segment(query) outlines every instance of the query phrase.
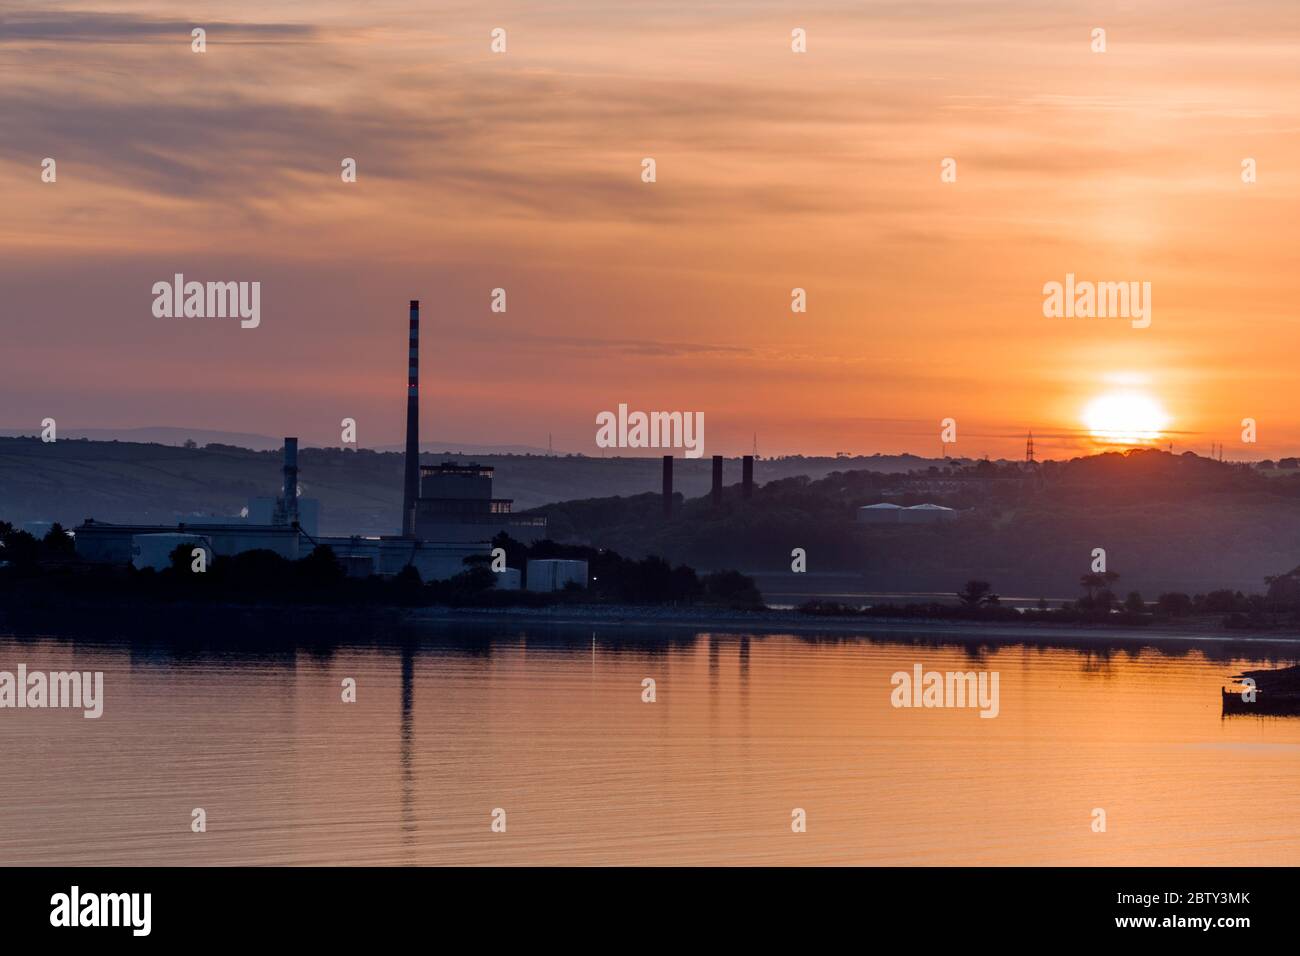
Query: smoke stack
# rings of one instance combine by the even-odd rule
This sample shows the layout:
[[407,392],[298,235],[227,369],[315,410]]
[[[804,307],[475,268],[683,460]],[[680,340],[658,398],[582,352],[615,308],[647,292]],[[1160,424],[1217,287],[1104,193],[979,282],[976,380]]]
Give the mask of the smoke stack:
[[663,458],[663,505],[665,518],[671,518],[673,505],[673,457],[666,454]]
[[721,505],[722,499],[723,456],[715,454],[712,458],[712,505],[715,509]]
[[409,359],[407,402],[405,469],[402,525],[402,537],[414,537],[414,514],[419,491],[419,413],[418,390],[419,316],[419,300],[410,300]]
[[748,499],[752,497],[753,487],[753,473],[754,457],[750,454],[742,457],[742,490],[743,498]]
[[298,477],[298,439],[294,437],[285,437],[284,442],[283,471],[283,507],[287,524],[291,525],[298,521],[297,493]]

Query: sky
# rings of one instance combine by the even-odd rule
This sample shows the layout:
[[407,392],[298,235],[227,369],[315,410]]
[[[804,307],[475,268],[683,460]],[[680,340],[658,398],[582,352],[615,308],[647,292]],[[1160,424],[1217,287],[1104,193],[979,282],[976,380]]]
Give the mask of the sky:
[[[308,444],[339,444],[340,420],[353,417],[363,447],[403,440],[408,299],[422,300],[422,436],[436,439],[596,453],[596,415],[618,409],[703,412],[706,453],[760,454],[910,453],[1019,457],[1032,429],[1040,458],[1086,454],[1100,445],[1084,411],[1095,401],[1123,416],[1159,408],[1158,445],[1253,459],[1300,453],[1294,365],[1300,336],[1296,227],[1300,219],[1300,6],[1289,0],[1250,2],[719,2],[193,2],[181,13],[163,0],[9,0],[0,18],[0,427],[125,428],[161,425],[300,436]],[[188,280],[261,282],[261,322],[154,316],[152,286],[179,273]],[[1084,281],[1151,283],[1151,322],[1043,315],[1045,283]],[[207,30],[205,53],[191,51],[193,27]],[[1242,443],[1242,419],[1256,421],[1257,443]],[[805,29],[807,53],[791,51],[793,29]],[[357,182],[342,181],[343,158],[356,159]],[[807,312],[791,311],[794,288],[806,290]],[[506,289],[506,312],[491,311],[494,288]],[[506,53],[491,51],[493,29],[505,29]],[[41,181],[44,158],[56,160],[56,182]],[[956,442],[940,443],[946,418],[956,421]],[[1243,183],[1242,160],[1254,159],[1257,181]],[[655,159],[655,182],[643,182],[642,159]],[[944,159],[956,160],[956,181],[942,181]],[[1094,53],[1093,29],[1105,29],[1106,51]]]

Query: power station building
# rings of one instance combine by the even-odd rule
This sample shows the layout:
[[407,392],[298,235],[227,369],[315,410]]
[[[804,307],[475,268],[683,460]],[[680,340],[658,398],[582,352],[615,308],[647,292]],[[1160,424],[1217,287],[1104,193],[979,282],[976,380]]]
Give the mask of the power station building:
[[419,539],[434,541],[489,541],[502,531],[526,544],[545,536],[547,518],[515,515],[511,511],[513,500],[492,498],[493,468],[472,463],[465,465],[445,462],[437,465],[421,465],[420,470],[420,495],[415,504],[414,536]]
[[172,525],[133,525],[111,524],[88,519],[74,531],[77,554],[85,560],[99,563],[120,564],[135,563],[138,567],[158,565],[155,551],[161,535],[181,535],[203,541],[214,556],[228,556],[251,550],[269,550],[288,560],[296,560],[310,552],[312,545],[303,540],[307,537],[298,524],[298,494],[297,438],[286,438],[284,447],[283,490],[272,513],[270,522],[265,524],[239,523],[219,520]]
[[316,536],[317,508],[304,509],[298,494],[297,438],[285,438],[282,494],[274,499],[256,499],[257,508],[250,504],[249,521],[219,519],[167,526],[110,524],[88,519],[75,530],[76,550],[83,559],[94,562],[158,567],[158,549],[169,541],[200,542],[215,556],[227,556],[253,550],[269,550],[291,561],[307,556],[318,545],[329,545],[350,575],[394,574],[413,566],[424,580],[445,579],[468,570],[468,557],[490,558],[492,538],[503,531],[527,543],[545,536],[546,518],[511,514],[512,500],[492,498],[492,467],[449,463],[421,467],[419,460],[418,358],[419,350],[419,301],[410,300],[406,438],[401,536]]
[[[201,539],[208,545],[213,555],[226,556],[252,550],[269,550],[289,560],[296,560],[310,552],[310,543],[303,549],[300,542],[302,535],[296,528],[217,523],[183,523],[175,525],[135,525],[113,524],[88,519],[74,530],[76,552],[84,560],[99,563],[126,565],[149,553],[157,535],[176,535]],[[153,563],[152,558],[138,563]]]

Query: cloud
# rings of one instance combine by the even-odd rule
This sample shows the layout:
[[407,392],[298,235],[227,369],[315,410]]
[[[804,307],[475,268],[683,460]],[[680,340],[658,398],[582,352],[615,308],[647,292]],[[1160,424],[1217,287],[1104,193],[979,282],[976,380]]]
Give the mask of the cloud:
[[[341,156],[357,157],[363,181],[418,186],[400,201],[404,215],[442,206],[478,216],[569,221],[658,223],[840,213],[858,201],[826,180],[801,175],[809,159],[845,167],[858,157],[835,157],[834,144],[871,108],[874,123],[902,123],[906,104],[880,93],[869,101],[848,91],[809,98],[802,91],[743,80],[657,78],[650,94],[641,78],[455,68],[435,51],[424,65],[384,75],[369,58],[375,52],[342,36],[319,34],[321,46],[242,58],[219,71],[206,70],[184,43],[176,57],[161,59],[152,51],[105,53],[53,81],[13,85],[0,102],[0,123],[7,131],[0,157],[27,163],[33,150],[79,163],[84,177],[132,191],[188,202],[219,201],[239,206],[256,221],[256,199],[321,198],[321,184],[335,180]],[[98,15],[65,23],[43,21],[27,26],[27,36],[154,37],[188,25]],[[655,155],[662,169],[648,204],[639,164],[644,155]],[[274,38],[303,35],[284,25],[248,25]],[[359,89],[333,83],[351,72],[365,79]]]
[[127,43],[164,40],[188,43],[193,28],[200,26],[206,30],[209,40],[221,39],[224,43],[244,43],[265,40],[280,42],[314,39],[320,31],[310,24],[278,23],[228,22],[205,20],[164,20],[133,14],[70,11],[63,13],[21,13],[0,18],[0,45],[49,41],[61,43]]
[[[691,356],[718,356],[741,357],[755,354],[755,350],[748,347],[732,345],[640,339],[588,338],[538,335],[515,330],[510,337],[511,346],[522,350],[535,348],[550,352],[561,349],[579,353],[596,352],[659,358],[677,358]],[[500,337],[494,334],[483,338],[496,341]],[[474,335],[464,335],[463,339],[473,339]]]
[[[0,21],[6,88],[0,100],[4,325],[33,420],[62,399],[43,370],[94,385],[114,409],[146,384],[165,403],[201,371],[233,427],[245,428],[286,392],[308,396],[322,377],[353,404],[387,395],[405,298],[423,295],[442,304],[447,393],[475,416],[503,380],[531,398],[516,413],[531,429],[585,410],[614,384],[740,410],[762,423],[827,408],[828,429],[857,410],[929,422],[951,412],[998,426],[1014,450],[1021,408],[1049,434],[1107,369],[1160,367],[1181,423],[1212,435],[1212,417],[1289,422],[1286,358],[1298,343],[1286,309],[1297,291],[1284,257],[1297,208],[1291,52],[1300,6],[1263,0],[1242,7],[1092,0],[1065,10],[1029,0],[815,0],[793,9],[787,0],[666,1],[640,10],[599,0],[504,1],[489,15],[473,0],[396,0],[291,0],[275,5],[226,0],[202,56],[190,53],[188,14],[161,1],[40,0]],[[217,327],[150,321],[149,283],[174,272],[264,280],[270,317],[260,332],[225,337]],[[1157,328],[1139,341],[1118,328],[1042,321],[1038,289],[1065,271],[1156,280]],[[510,316],[486,317],[486,290],[509,286]],[[510,28],[510,55],[492,56],[486,31],[499,22]],[[1086,46],[1091,23],[1107,26],[1112,52],[1095,57]],[[810,53],[796,57],[787,46],[792,25],[809,28]],[[810,313],[792,316],[787,295],[796,286],[809,290]],[[795,420],[775,447],[804,447],[809,437]],[[1242,156],[1260,158],[1259,184],[1239,182]],[[938,161],[958,158],[960,181],[941,185]],[[58,185],[39,181],[44,156],[58,159]],[[658,183],[639,182],[643,156],[658,160]],[[340,182],[342,157],[358,160],[358,183]]]

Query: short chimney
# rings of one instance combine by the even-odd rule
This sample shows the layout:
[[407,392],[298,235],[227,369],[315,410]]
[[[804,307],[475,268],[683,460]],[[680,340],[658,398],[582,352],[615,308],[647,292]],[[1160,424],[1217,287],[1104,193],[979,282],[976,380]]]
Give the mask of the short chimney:
[[753,487],[753,473],[754,457],[750,454],[742,457],[742,492],[743,498],[748,499],[752,497]]
[[665,518],[671,518],[673,507],[673,457],[666,454],[663,458],[663,505]]
[[283,508],[287,524],[291,525],[298,521],[297,491],[298,481],[298,439],[294,437],[285,437],[284,442],[283,473]]
[[722,502],[723,457],[723,455],[714,455],[712,458],[712,505],[715,509],[720,506]]

